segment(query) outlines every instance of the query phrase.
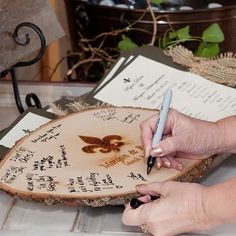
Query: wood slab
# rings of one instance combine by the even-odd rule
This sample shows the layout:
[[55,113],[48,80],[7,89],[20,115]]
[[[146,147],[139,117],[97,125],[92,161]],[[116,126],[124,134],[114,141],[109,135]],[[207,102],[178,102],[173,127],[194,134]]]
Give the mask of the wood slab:
[[70,114],[52,121],[44,125],[17,142],[13,148],[6,154],[3,160],[0,164],[0,188],[13,196],[26,200],[32,200],[49,204],[61,203],[65,205],[87,205],[97,207],[107,205],[118,205],[123,204],[133,197],[138,195],[135,189],[137,184],[159,181],[173,180],[195,182],[212,167],[216,156],[211,157],[204,160],[191,160],[181,159],[184,167],[182,171],[164,168],[152,170],[151,174],[147,176],[146,171],[147,167],[144,159],[139,126],[140,122],[152,115],[158,114],[154,110],[134,108],[112,108],[90,109]]

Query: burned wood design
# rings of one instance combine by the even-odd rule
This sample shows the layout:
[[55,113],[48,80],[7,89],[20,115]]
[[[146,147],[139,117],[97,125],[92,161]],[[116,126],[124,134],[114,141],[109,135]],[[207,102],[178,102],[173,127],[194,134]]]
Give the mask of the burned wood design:
[[104,153],[108,153],[112,151],[119,152],[120,150],[119,146],[120,147],[124,145],[124,142],[119,141],[113,142],[111,141],[116,140],[121,140],[122,138],[121,136],[117,135],[109,135],[102,138],[102,139],[95,137],[83,136],[79,136],[82,140],[91,145],[84,146],[82,149],[83,152],[88,153],[96,153],[95,149],[99,148],[98,149],[98,151]]

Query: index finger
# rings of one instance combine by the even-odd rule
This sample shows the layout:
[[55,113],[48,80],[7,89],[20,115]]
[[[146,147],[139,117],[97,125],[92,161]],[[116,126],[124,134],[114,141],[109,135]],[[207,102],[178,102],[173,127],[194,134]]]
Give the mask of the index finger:
[[142,144],[144,148],[145,156],[146,157],[150,156],[149,155],[149,153],[152,147],[152,140],[154,132],[155,132],[157,119],[159,117],[156,115],[154,115],[149,118],[143,121],[140,125],[141,134]]

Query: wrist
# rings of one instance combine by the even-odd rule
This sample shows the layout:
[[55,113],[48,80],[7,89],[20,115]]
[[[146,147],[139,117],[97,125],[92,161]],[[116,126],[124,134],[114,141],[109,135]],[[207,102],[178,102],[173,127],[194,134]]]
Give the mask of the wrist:
[[222,119],[221,119],[216,122],[216,126],[218,127],[217,131],[218,141],[218,149],[217,153],[221,153],[226,152],[231,153],[235,152],[236,148],[236,136],[234,131],[236,127],[235,116],[233,117],[234,116]]
[[188,219],[191,219],[191,224],[192,228],[190,227],[188,232],[197,231],[204,231],[210,229],[219,224],[219,222],[214,218],[212,213],[210,210],[208,202],[208,196],[209,198],[208,191],[208,187],[198,184],[190,183],[193,188],[192,190],[191,188],[191,195],[188,208],[189,214],[190,212]]
[[225,223],[227,221],[222,213],[222,208],[224,204],[218,197],[219,193],[219,191],[216,185],[212,185],[214,186],[206,187],[205,187],[202,200],[202,206],[204,214],[204,218],[207,226],[207,229],[213,228],[215,226]]
[[211,187],[203,186],[202,185],[202,190],[199,196],[197,204],[198,213],[197,214],[199,227],[201,231],[207,230],[212,228],[216,226],[217,225],[221,224],[220,220],[215,217],[214,213],[214,209],[212,209],[212,205],[211,195],[209,194],[210,188]]
[[208,150],[208,154],[214,155],[213,154],[221,153],[224,145],[222,135],[222,129],[221,125],[218,124],[218,122],[206,122],[206,124],[204,128],[203,126],[203,131],[207,134],[206,137],[205,141],[206,149]]

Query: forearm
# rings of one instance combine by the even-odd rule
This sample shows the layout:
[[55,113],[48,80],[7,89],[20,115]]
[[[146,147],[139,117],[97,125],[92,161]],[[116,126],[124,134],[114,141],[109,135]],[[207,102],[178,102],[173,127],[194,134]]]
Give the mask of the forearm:
[[219,139],[219,145],[218,143],[219,148],[218,153],[221,152],[223,152],[236,153],[236,116],[231,116],[217,121],[216,123],[219,130],[218,134],[219,136],[218,141]]
[[208,223],[212,225],[215,225],[227,223],[236,223],[236,200],[235,202],[236,196],[236,177],[229,180],[219,184],[211,186],[206,188],[205,196],[203,199],[203,203],[205,214],[206,214]]

